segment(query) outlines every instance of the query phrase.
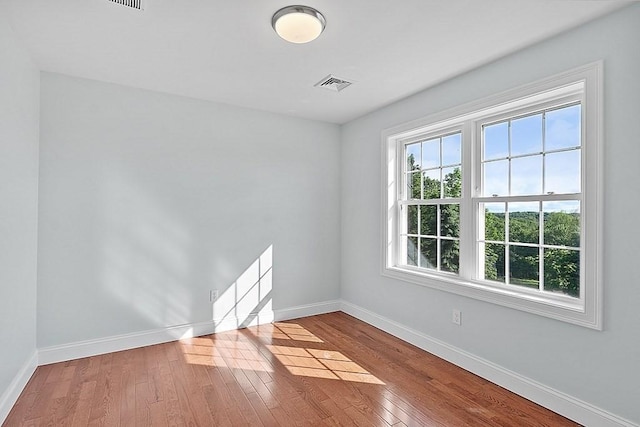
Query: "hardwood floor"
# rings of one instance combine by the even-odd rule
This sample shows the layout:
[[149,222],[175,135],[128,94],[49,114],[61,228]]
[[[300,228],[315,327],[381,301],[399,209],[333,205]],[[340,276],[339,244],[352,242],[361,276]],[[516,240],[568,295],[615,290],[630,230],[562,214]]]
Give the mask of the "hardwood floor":
[[550,411],[343,313],[332,313],[310,317],[38,367],[3,426],[172,426],[176,425],[203,426],[247,425],[252,426],[305,426],[318,425],[343,426],[572,426],[576,424]]

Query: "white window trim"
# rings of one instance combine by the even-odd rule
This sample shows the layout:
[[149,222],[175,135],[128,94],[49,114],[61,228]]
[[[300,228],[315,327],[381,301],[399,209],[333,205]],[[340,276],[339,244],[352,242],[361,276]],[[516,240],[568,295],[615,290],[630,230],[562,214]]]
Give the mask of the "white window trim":
[[[493,303],[598,330],[603,329],[602,230],[602,176],[603,127],[602,122],[603,89],[602,81],[603,65],[600,61],[529,84],[439,113],[384,130],[382,134],[382,150],[381,275]],[[475,262],[460,264],[460,275],[414,269],[396,265],[395,258],[400,214],[397,201],[399,193],[398,142],[435,130],[451,128],[465,122],[463,131],[475,138],[474,121],[482,117],[502,112],[507,108],[512,109],[567,96],[575,93],[577,84],[581,86],[583,117],[582,189],[583,253],[581,257],[581,272],[584,276],[584,287],[579,298],[491,285],[462,277],[475,277],[469,270],[476,268]],[[474,259],[475,224],[463,223],[461,218],[460,258]],[[475,170],[464,170],[463,175],[463,202],[468,213],[472,208],[470,193]],[[480,142],[471,140],[471,144],[463,144],[462,155],[470,158]]]

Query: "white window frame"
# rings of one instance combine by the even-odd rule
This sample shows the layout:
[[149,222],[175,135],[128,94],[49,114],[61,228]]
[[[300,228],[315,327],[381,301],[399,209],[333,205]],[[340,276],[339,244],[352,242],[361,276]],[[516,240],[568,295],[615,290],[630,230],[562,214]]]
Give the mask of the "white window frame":
[[[462,197],[457,198],[451,197],[445,197],[438,199],[427,200],[421,199],[410,199],[403,195],[398,201],[400,204],[399,208],[402,209],[406,206],[413,205],[424,205],[437,206],[439,211],[441,205],[454,204],[461,205],[462,201]],[[435,138],[440,138],[458,133],[462,134],[464,129],[460,126],[445,128],[438,128],[436,132],[424,133],[418,138],[413,137],[406,140],[402,140],[402,145],[407,145],[415,142],[424,141]],[[438,222],[436,236],[438,248],[443,240],[456,241],[460,242],[460,235],[456,238],[444,237],[440,235],[440,225]],[[402,189],[400,193],[407,190],[406,179],[406,174],[399,172],[402,176],[401,183]],[[398,248],[398,255],[403,258],[406,254],[406,246],[401,244]],[[420,267],[404,266],[408,269],[414,269],[421,272]],[[405,223],[399,223],[400,228],[403,230],[407,227]],[[456,274],[441,270],[437,270],[443,274]],[[438,266],[440,263],[440,259],[438,259]],[[439,168],[442,169],[442,163]]]
[[[602,128],[602,62],[600,61],[517,88],[417,120],[382,131],[382,223],[381,272],[384,276],[489,302],[598,330],[603,328],[602,302],[603,298],[602,273]],[[477,251],[478,215],[477,208],[480,198],[480,123],[489,118],[547,105],[552,105],[576,99],[580,101],[582,114],[581,183],[581,248],[580,264],[581,286],[579,298],[513,286],[502,285],[480,279]],[[459,275],[401,265],[398,261],[401,253],[400,236],[402,216],[400,209],[404,188],[404,144],[423,135],[433,135],[446,132],[453,128],[462,129],[462,199],[460,205],[460,258]]]

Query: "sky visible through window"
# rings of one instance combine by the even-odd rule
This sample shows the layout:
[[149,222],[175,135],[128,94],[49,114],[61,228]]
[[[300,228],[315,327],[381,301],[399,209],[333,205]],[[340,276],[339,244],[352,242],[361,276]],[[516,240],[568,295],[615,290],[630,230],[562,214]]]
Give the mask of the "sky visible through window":
[[[484,128],[483,170],[484,187],[483,196],[512,196],[542,194],[571,194],[580,192],[581,127],[581,109],[579,104],[487,125]],[[568,202],[545,202],[545,211],[566,211],[569,206]]]

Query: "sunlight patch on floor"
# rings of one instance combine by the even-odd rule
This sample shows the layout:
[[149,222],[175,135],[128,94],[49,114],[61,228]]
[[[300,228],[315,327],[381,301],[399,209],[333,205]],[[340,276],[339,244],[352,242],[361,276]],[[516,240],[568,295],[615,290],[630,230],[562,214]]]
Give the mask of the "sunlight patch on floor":
[[[333,349],[306,347],[307,346],[328,346],[322,340],[302,326],[294,323],[277,322],[244,330],[258,339],[253,342],[236,331],[216,334],[207,337],[189,338],[180,341],[181,349],[185,358],[188,363],[221,368],[268,372],[274,372],[274,364],[279,363],[293,375],[317,378],[385,385],[382,381],[342,353]],[[296,344],[306,346],[297,348]],[[293,343],[297,341],[305,344]],[[266,344],[275,342],[279,344]]]
[[270,364],[254,345],[246,341],[217,339],[214,334],[214,338],[192,338],[180,341],[182,353],[187,363],[216,367],[267,372],[272,372],[273,370]]
[[323,343],[323,341],[312,333],[308,331],[303,327],[297,324],[280,322],[275,322],[275,323],[259,325],[258,327],[249,329],[252,334],[259,338],[266,338],[284,340],[289,340],[310,342]]
[[384,385],[384,383],[359,365],[351,360],[343,354],[337,351],[309,348],[305,348],[276,345],[266,345],[266,347],[292,374],[319,378],[338,379],[346,381],[362,382],[374,384]]

